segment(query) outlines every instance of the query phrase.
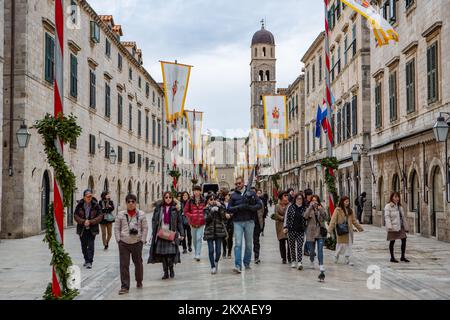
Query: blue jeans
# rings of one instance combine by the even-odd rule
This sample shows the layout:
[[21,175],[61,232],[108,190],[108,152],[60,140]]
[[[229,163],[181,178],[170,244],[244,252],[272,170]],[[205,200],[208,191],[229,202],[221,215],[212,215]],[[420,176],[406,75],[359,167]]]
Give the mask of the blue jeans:
[[323,250],[325,240],[323,239],[317,239],[313,242],[308,242],[308,245],[310,253],[310,261],[313,263],[316,255],[315,251],[316,247],[316,242],[317,244],[317,248],[318,254],[317,252],[319,263],[319,265],[323,266],[324,265]]
[[252,253],[253,237],[255,222],[251,220],[250,221],[234,222],[234,228],[235,246],[234,250],[235,256],[235,266],[241,269],[242,265],[242,247],[243,237],[245,237],[245,250],[243,262],[246,267],[250,266]]
[[201,228],[197,228],[191,227],[192,240],[196,257],[200,257],[201,253],[202,244],[203,238],[204,226],[199,227]]
[[215,268],[217,263],[219,262],[221,255],[221,247],[223,239],[222,238],[218,238],[218,239],[211,240],[207,240],[208,246],[210,265],[211,263],[211,268]]

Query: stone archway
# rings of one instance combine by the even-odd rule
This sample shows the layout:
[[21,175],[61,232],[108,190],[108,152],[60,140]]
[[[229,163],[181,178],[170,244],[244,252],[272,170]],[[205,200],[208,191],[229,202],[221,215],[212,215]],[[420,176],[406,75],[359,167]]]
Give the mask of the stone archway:
[[443,177],[441,169],[438,165],[432,169],[432,197],[430,220],[430,236],[436,237],[438,233],[437,222],[437,217],[438,213],[444,212],[444,190]]
[[421,217],[420,194],[420,186],[419,177],[416,170],[415,169],[411,172],[409,182],[410,180],[410,191],[409,204],[409,208],[411,212],[415,212],[415,232],[417,233],[421,233]]

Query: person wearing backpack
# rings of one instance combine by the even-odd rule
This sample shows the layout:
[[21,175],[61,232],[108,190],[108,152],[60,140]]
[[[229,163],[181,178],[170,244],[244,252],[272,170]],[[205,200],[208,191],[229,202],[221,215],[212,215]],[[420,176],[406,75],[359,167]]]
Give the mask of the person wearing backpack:
[[357,219],[360,224],[362,223],[362,217],[364,210],[364,206],[366,201],[367,193],[365,192],[363,192],[359,197],[355,199],[355,204],[357,211]]
[[304,239],[306,227],[306,221],[304,218],[304,213],[308,207],[305,206],[303,194],[299,193],[293,197],[294,203],[288,207],[287,212],[285,216],[284,229],[284,233],[287,234],[292,260],[291,267],[299,270],[303,270],[302,260],[303,256],[303,252]]
[[319,264],[320,271],[323,272],[325,271],[324,266],[323,247],[328,233],[325,224],[328,218],[328,214],[327,213],[321,204],[319,196],[315,195],[311,197],[311,200],[308,209],[304,212],[304,217],[307,221],[307,225],[306,238],[310,252],[311,269],[314,269],[315,252],[316,244],[317,242],[317,253]]
[[336,229],[337,236],[337,240],[336,251],[334,259],[334,263],[338,263],[339,258],[340,254],[344,253],[346,260],[346,264],[353,266],[353,264],[350,259],[352,253],[353,235],[353,226],[355,226],[359,232],[363,232],[364,230],[357,220],[350,206],[350,202],[349,197],[343,197],[340,201],[338,206],[335,211],[329,225],[328,232],[331,234]]

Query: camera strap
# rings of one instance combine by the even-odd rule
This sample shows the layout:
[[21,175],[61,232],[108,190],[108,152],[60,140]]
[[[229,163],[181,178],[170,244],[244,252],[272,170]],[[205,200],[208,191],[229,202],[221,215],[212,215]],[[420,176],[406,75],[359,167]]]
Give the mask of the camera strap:
[[[130,219],[128,215],[128,214],[129,213],[125,214],[127,221],[127,223],[130,230]],[[136,212],[137,226],[139,226],[139,214],[137,210]]]

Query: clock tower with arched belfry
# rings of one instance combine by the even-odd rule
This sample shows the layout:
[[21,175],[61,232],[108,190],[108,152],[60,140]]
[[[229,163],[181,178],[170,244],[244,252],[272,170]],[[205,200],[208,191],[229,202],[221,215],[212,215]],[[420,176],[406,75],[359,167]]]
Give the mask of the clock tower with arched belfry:
[[251,104],[251,128],[264,128],[264,120],[262,96],[276,94],[276,69],[275,40],[273,34],[265,29],[265,21],[261,20],[262,25],[260,30],[255,33],[252,39],[251,50]]

